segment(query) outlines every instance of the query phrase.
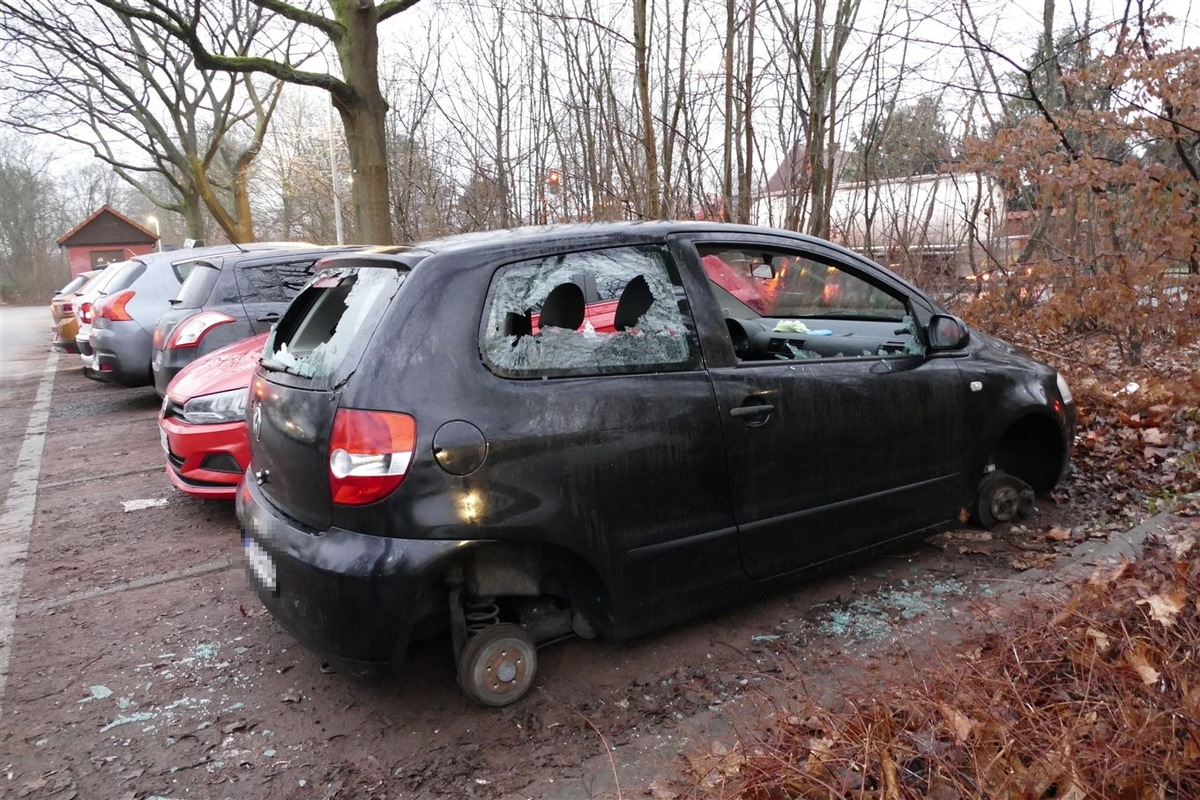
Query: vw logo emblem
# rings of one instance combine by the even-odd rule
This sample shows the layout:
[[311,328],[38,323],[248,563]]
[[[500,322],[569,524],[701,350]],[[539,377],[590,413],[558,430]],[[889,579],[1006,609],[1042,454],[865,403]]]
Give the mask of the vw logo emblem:
[[251,419],[251,432],[255,440],[259,440],[260,436],[261,422],[261,405],[255,405]]

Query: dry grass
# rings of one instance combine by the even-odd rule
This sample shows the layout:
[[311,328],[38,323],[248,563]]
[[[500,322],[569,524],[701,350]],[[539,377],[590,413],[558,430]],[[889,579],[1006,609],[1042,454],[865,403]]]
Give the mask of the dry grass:
[[952,653],[931,656],[917,680],[896,678],[894,684],[843,696],[839,709],[824,708],[802,695],[733,748],[694,758],[691,796],[767,800],[790,798],[1005,798],[1200,798],[1200,548],[1196,526],[1182,525],[1176,532],[1153,537],[1139,560],[1098,572],[1074,589],[1066,603],[1045,600],[1017,608],[1001,626]]

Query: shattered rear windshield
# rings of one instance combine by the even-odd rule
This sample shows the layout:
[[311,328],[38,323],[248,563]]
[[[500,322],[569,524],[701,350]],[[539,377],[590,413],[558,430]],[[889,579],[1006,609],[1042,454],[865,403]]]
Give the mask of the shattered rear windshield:
[[263,366],[270,370],[281,371],[307,378],[327,378],[335,373],[366,320],[377,317],[378,310],[389,302],[403,282],[407,272],[389,268],[343,268],[320,272],[295,299],[270,335],[264,349]]
[[513,264],[500,270],[494,278],[484,325],[481,350],[490,369],[506,377],[538,377],[654,371],[693,368],[697,349],[682,302],[683,291],[674,275],[668,253],[661,247],[622,247],[565,254]]

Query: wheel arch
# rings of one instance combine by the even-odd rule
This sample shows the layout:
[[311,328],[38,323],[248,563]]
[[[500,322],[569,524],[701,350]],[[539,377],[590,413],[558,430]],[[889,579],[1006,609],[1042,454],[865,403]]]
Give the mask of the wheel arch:
[[1002,430],[989,449],[988,460],[992,466],[1024,481],[1037,491],[1045,491],[1053,487],[1059,480],[1067,463],[1069,443],[1065,441],[1061,424],[1053,415],[1040,408],[1032,408],[1017,416]]
[[525,542],[493,542],[475,549],[456,566],[461,567],[464,589],[469,595],[499,597],[530,597],[551,596],[564,599],[597,630],[609,629],[610,601],[608,587],[597,570],[581,556],[564,548],[545,543]]
[[[544,543],[520,542],[477,541],[468,543],[451,557],[443,559],[430,570],[416,599],[417,613],[411,633],[413,639],[428,638],[445,626],[447,604],[453,590],[475,597],[514,598],[558,597],[566,600],[596,633],[603,634],[612,628],[610,593],[607,584],[596,569],[582,557],[564,548]],[[401,647],[405,646],[409,637],[402,637]]]

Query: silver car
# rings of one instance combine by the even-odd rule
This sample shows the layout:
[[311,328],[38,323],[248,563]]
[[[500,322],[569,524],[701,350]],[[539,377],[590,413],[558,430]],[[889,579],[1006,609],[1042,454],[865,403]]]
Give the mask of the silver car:
[[210,247],[179,250],[139,256],[131,260],[105,288],[103,294],[94,304],[88,345],[94,360],[87,372],[90,378],[131,386],[152,385],[153,335],[159,316],[170,308],[188,274],[200,260],[230,253],[274,249],[282,244],[230,244]]

